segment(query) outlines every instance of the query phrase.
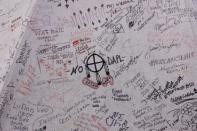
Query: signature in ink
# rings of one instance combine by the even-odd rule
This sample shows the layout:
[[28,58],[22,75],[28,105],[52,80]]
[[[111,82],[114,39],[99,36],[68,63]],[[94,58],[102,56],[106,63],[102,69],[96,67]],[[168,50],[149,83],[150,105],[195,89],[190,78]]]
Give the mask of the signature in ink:
[[156,26],[156,30],[157,30],[162,33],[169,29],[173,28],[178,25],[182,23],[182,20],[179,18],[171,18],[167,19],[167,22],[165,23],[160,24],[156,24],[155,28]]
[[119,127],[119,131],[127,131],[129,127],[128,126],[128,121],[124,119],[124,115],[126,114],[122,114],[118,112],[112,112],[114,113],[106,118],[106,122],[107,126],[112,127],[114,127],[118,126]]
[[125,64],[124,62],[117,71],[113,71],[114,75],[115,79],[116,78],[122,74],[123,72],[128,71],[131,67],[132,65],[136,65],[138,61],[139,60],[142,53],[138,54],[140,55],[132,56],[130,56],[130,58],[128,62],[128,63]]
[[169,126],[173,128],[173,127],[179,123],[182,125],[183,126],[181,126],[179,131],[189,130],[196,131],[197,129],[197,101],[193,101],[195,102],[189,102],[181,106],[181,107],[168,112],[167,114],[171,114],[171,112],[174,119],[175,117],[175,120],[170,120],[166,122],[170,125]]
[[176,43],[176,40],[171,40],[173,41],[169,44],[171,45],[164,45],[164,43],[163,42],[155,45],[154,46],[150,46],[149,45],[148,50],[145,54],[145,58],[150,58],[153,52],[159,51],[163,50],[164,51],[165,49],[166,53],[169,53],[172,48],[177,48],[181,46],[180,44]]

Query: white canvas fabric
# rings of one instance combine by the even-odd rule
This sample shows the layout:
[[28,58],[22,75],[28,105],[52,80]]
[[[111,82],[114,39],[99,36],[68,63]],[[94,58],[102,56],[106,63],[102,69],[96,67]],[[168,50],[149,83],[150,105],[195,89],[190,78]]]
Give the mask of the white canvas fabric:
[[197,131],[197,58],[197,0],[0,0],[0,118],[0,131]]

